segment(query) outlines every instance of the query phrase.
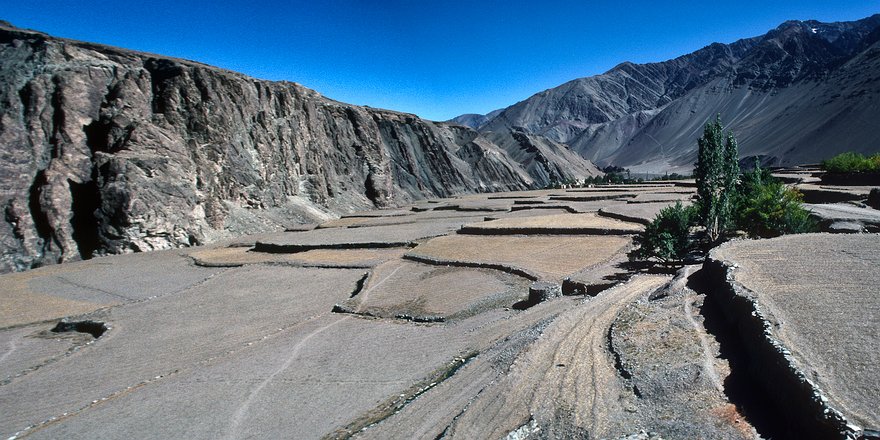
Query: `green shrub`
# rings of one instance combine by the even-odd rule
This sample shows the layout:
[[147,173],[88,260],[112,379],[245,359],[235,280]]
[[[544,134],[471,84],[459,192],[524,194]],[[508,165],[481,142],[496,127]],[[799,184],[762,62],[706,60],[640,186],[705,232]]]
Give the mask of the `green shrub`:
[[769,171],[757,167],[754,171],[744,173],[737,188],[737,193],[735,199],[735,216],[734,220],[737,228],[744,231],[751,237],[769,238],[785,234],[811,232],[817,229],[815,221],[809,216],[809,212],[802,206],[803,197],[796,189],[790,188],[771,176]]
[[692,206],[685,206],[676,201],[676,204],[662,209],[655,218],[635,240],[640,247],[632,253],[632,258],[644,260],[655,259],[666,264],[681,263],[694,248],[694,242],[690,236],[690,229],[697,221],[697,210]]
[[869,172],[880,171],[880,153],[867,157],[861,154],[852,152],[846,152],[837,155],[830,159],[824,160],[821,164],[824,169],[829,172],[842,173]]

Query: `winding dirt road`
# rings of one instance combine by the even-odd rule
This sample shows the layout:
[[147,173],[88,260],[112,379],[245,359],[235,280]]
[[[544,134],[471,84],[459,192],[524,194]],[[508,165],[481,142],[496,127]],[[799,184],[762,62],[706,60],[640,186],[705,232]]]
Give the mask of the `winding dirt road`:
[[[612,357],[608,350],[608,331],[618,312],[632,302],[662,286],[670,280],[668,276],[642,275],[567,310],[549,324],[531,345],[512,361],[508,371],[493,377],[486,373],[495,363],[480,356],[460,372],[397,414],[361,433],[362,438],[503,438],[513,431],[541,431],[542,436],[573,438],[589,434],[590,438],[612,434],[615,417],[623,410],[620,400],[629,392],[621,383]],[[471,400],[459,408],[458,414],[446,414],[452,421],[447,427],[435,425],[432,429],[422,424],[423,409],[433,406],[449,411],[449,400],[462,401],[461,394],[470,392]],[[440,417],[435,415],[432,424]]]

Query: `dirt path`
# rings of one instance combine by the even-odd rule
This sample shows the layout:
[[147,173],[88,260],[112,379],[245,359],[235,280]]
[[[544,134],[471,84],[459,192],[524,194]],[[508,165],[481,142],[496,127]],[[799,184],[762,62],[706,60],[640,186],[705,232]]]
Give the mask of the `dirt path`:
[[692,304],[694,299],[690,290],[687,290],[684,296],[683,303],[683,312],[686,319],[690,323],[699,339],[701,348],[703,352],[703,358],[702,365],[704,373],[711,381],[715,389],[720,392],[724,392],[724,388],[721,380],[714,366],[715,356],[708,341],[706,332],[701,324],[696,322],[694,318],[694,313],[692,308]]
[[[513,360],[508,373],[482,389],[470,389],[472,399],[456,414],[446,414],[453,421],[446,427],[435,427],[439,432],[418,431],[418,438],[470,438],[503,438],[517,429],[540,430],[543,436],[566,438],[606,436],[616,415],[622,410],[619,403],[622,393],[630,393],[621,385],[614,362],[608,350],[608,331],[618,312],[633,301],[660,287],[671,279],[666,276],[636,276],[631,280],[567,310],[546,327],[534,343]],[[418,424],[417,414],[405,411],[364,432],[371,438],[402,438],[402,432],[384,427],[406,427],[409,423]],[[461,372],[464,376],[480,375],[472,370]],[[428,393],[419,399],[437,399]],[[476,367],[481,356],[473,363]]]
[[533,419],[542,433],[558,437],[580,436],[587,433],[592,437],[607,436],[610,421],[621,409],[619,403],[621,393],[626,393],[620,382],[613,360],[607,349],[607,333],[619,310],[641,296],[649,293],[670,280],[665,276],[639,276],[618,287],[611,289],[565,313],[550,325],[535,345],[516,362],[510,373],[495,386],[482,393],[455,426],[453,438],[500,438],[528,423]]

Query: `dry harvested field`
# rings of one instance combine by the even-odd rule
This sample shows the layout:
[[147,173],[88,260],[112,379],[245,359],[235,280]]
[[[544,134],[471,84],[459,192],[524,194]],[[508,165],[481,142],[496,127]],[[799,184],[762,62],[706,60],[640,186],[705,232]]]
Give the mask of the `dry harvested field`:
[[399,258],[406,252],[407,248],[370,248],[341,250],[337,249],[316,249],[295,253],[276,253],[256,252],[247,247],[237,246],[233,247],[215,247],[193,251],[188,254],[198,266],[232,267],[253,264],[268,264],[313,267],[369,268],[391,259]]
[[[7,438],[374,438],[378,439],[585,438],[777,438],[778,429],[749,419],[749,404],[730,398],[736,364],[722,334],[708,331],[718,319],[704,310],[707,289],[690,288],[691,274],[708,272],[692,266],[677,274],[637,274],[626,261],[633,237],[661,207],[690,198],[694,190],[687,182],[474,195],[418,202],[411,206],[353,214],[317,225],[186,249],[100,258],[0,276],[0,408],[0,433]],[[877,265],[875,241],[823,236],[819,253],[782,240],[768,249],[731,244],[723,256],[737,262],[742,283],[755,291],[781,325],[778,335],[831,399],[868,427],[875,414],[848,399],[865,394],[876,381],[862,361],[878,362],[863,347],[877,345],[876,303],[859,286],[879,283],[874,277],[847,285],[836,279],[821,285],[821,276],[800,278],[801,266],[780,259],[785,252],[820,256],[829,269],[849,277],[860,263]],[[801,324],[818,316],[840,328],[823,330]],[[761,271],[776,267],[787,270],[786,279]],[[804,281],[823,288],[790,291]],[[844,304],[836,288],[842,286],[853,302]]]
[[559,282],[566,276],[582,268],[596,265],[609,260],[629,246],[631,242],[631,237],[606,235],[596,236],[579,235],[567,236],[537,235],[533,236],[504,234],[499,236],[485,235],[453,235],[438,237],[421,244],[406,254],[407,257],[418,261],[449,265],[495,266],[525,273],[536,280],[540,279]]
[[787,361],[809,381],[817,392],[827,397],[830,408],[838,411],[859,428],[880,428],[880,411],[876,401],[880,391],[880,298],[880,234],[833,235],[829,234],[806,234],[782,237],[770,240],[733,242],[724,245],[713,252],[713,258],[731,265],[732,282],[741,287],[740,294],[751,298],[770,331],[769,337],[788,352]]
[[631,203],[620,205],[614,205],[601,208],[600,213],[607,217],[648,225],[664,207],[670,206],[668,202],[664,203],[656,203]]
[[591,235],[622,235],[639,233],[643,228],[641,226],[592,214],[550,214],[538,216],[531,216],[523,218],[510,218],[486,221],[466,225],[459,229],[458,233],[500,235],[505,234],[528,235],[565,234]]

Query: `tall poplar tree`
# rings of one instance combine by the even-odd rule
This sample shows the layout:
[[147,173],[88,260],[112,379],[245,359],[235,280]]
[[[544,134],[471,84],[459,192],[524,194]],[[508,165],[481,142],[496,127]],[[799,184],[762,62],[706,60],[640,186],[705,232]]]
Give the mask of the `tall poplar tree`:
[[739,172],[737,144],[732,132],[724,133],[719,114],[714,121],[706,124],[703,135],[698,141],[698,157],[694,170],[694,175],[697,185],[699,214],[701,223],[706,229],[710,241],[715,242],[720,238],[721,234],[732,226],[732,210],[735,187]]

